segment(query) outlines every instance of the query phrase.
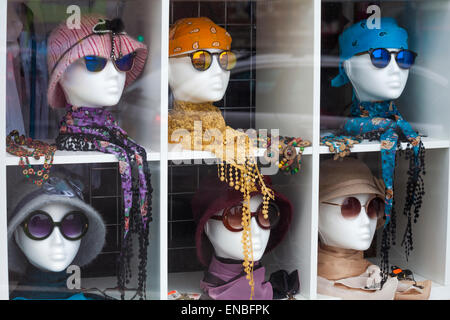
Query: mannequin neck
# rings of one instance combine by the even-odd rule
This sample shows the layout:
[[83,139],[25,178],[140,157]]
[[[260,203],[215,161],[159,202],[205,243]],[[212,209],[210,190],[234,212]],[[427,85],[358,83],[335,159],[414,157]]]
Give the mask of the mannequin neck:
[[319,242],[318,259],[318,275],[330,280],[335,280],[358,276],[364,273],[369,265],[371,265],[370,261],[365,260],[363,251],[351,249],[347,249],[329,246]]
[[81,105],[73,105],[69,104],[68,103],[67,108],[69,111],[86,113],[87,112],[90,114],[98,113],[102,113],[106,111],[106,107],[93,107]]
[[374,97],[366,97],[362,99],[359,98],[355,91],[353,91],[353,99],[352,97],[353,103],[370,105],[371,104],[375,104],[390,103],[394,101],[395,100],[391,99],[381,100]]
[[69,105],[76,106],[91,108],[105,108],[105,106],[101,105],[93,104],[86,101],[82,99],[79,99],[75,97],[70,96],[66,94],[66,100]]
[[214,106],[213,102],[194,102],[179,100],[174,100],[174,106],[175,108],[179,107],[184,108],[194,108],[204,106]]
[[[243,260],[238,260],[226,258],[219,257],[216,255],[214,255],[211,260],[208,270],[208,272],[220,278],[225,281],[227,281],[241,274],[245,277],[243,265],[242,266]],[[254,262],[256,268],[259,264],[259,260]]]
[[321,242],[319,242],[319,249],[326,253],[340,258],[344,258],[353,257],[356,255],[363,255],[363,251],[359,250],[342,248],[337,247],[333,246],[327,245]]
[[66,299],[79,292],[75,290],[69,290],[66,283],[68,276],[65,270],[60,272],[50,272],[44,271],[30,264],[28,264],[26,272],[22,280],[18,284],[15,290],[11,294],[11,298],[20,297],[31,299]]

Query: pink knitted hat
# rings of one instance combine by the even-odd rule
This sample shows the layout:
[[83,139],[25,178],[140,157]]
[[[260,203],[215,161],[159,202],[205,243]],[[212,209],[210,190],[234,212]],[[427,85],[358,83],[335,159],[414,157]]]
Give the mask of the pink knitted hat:
[[111,21],[107,20],[101,15],[83,15],[80,24],[80,28],[73,29],[69,29],[65,22],[61,24],[53,30],[49,37],[47,45],[47,59],[49,74],[49,83],[47,95],[50,106],[54,108],[61,108],[66,106],[67,102],[63,91],[59,82],[67,67],[77,60],[86,56],[99,56],[105,58],[111,58],[111,38],[114,31],[114,37],[115,57],[118,57],[120,52],[124,56],[133,52],[136,52],[133,68],[126,73],[126,78],[125,87],[132,83],[139,75],[143,70],[147,57],[148,51],[146,46],[126,34],[123,30],[123,25],[120,20],[116,19]]

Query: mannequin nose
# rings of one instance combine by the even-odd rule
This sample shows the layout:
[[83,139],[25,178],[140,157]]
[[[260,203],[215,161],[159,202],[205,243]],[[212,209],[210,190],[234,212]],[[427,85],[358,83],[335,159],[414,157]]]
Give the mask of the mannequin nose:
[[106,65],[104,71],[106,72],[108,76],[113,77],[118,77],[119,73],[115,67],[113,62],[110,60],[109,59]]
[[62,245],[64,240],[62,235],[59,229],[60,228],[54,228],[54,229],[50,237],[51,237],[51,243],[54,245]]
[[394,74],[400,73],[400,67],[399,67],[394,55],[391,55],[391,59],[388,66],[387,66],[389,73]]
[[212,62],[210,68],[212,73],[214,74],[218,74],[222,72],[223,71],[219,64],[218,57],[216,55],[212,57]]
[[370,224],[370,219],[366,211],[365,207],[362,207],[361,210],[359,217],[360,219],[360,224],[364,226]]
[[256,236],[260,234],[260,228],[256,220],[256,217],[252,217],[251,220],[251,229],[252,235]]

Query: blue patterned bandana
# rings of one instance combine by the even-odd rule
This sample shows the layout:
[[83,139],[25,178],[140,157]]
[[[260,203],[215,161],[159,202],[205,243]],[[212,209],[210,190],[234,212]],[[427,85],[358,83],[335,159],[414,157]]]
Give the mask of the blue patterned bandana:
[[378,48],[408,49],[408,35],[405,29],[399,27],[394,18],[380,18],[380,29],[369,29],[367,25],[367,20],[362,20],[346,29],[339,37],[340,52],[339,73],[332,81],[332,87],[339,87],[349,82],[349,78],[347,76],[343,67],[343,61],[349,59],[355,55],[355,54]]

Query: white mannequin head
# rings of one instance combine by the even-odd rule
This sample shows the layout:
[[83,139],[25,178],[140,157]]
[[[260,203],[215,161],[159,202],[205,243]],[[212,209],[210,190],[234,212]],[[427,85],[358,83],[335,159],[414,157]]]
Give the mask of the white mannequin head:
[[[57,272],[63,271],[71,264],[78,252],[81,243],[81,239],[73,241],[68,240],[61,235],[59,227],[55,227],[49,237],[43,240],[33,240],[26,235],[22,227],[18,227],[14,233],[15,240],[18,246],[22,251],[32,265],[44,271]],[[76,208],[67,204],[59,203],[50,203],[39,209],[48,213],[52,218],[54,222],[59,222],[63,218],[65,214]]]
[[[338,206],[320,203],[319,214],[319,235],[322,242],[326,245],[345,249],[366,250],[370,247],[377,225],[377,219],[370,219],[366,212],[365,206],[367,202],[373,196],[370,194],[358,194],[350,196],[357,198],[361,204],[361,212],[355,219],[346,219],[341,214],[341,208]],[[347,195],[329,200],[327,202],[338,204],[342,204]]]
[[[244,258],[241,240],[242,232],[233,232],[228,230],[221,221],[210,219],[205,223],[205,232],[213,246],[215,251],[215,255],[219,257],[238,260],[243,260]],[[259,261],[262,257],[266,249],[270,234],[270,230],[267,230],[260,228],[256,221],[256,217],[252,217],[251,222],[251,230],[253,250],[253,255],[254,261]],[[256,211],[263,200],[262,195],[257,195],[250,198],[250,208],[252,212]],[[223,211],[223,210],[216,213],[215,215],[221,216]]]
[[63,90],[67,100],[70,104],[75,106],[92,107],[96,108],[116,105],[120,100],[125,85],[126,77],[126,72],[118,71],[111,60],[108,61],[104,69],[98,72],[91,72],[87,69],[83,58],[73,63],[67,68],[59,82]]
[[[189,55],[182,57],[173,57],[169,58],[169,85],[176,100],[186,101],[196,103],[220,101],[223,97],[227,88],[230,76],[230,71],[223,70],[218,63],[217,56],[213,56],[213,61],[210,67],[205,71],[198,71],[193,67]],[[212,53],[223,51],[218,49],[206,49]]]
[[[402,93],[406,85],[409,73],[409,70],[401,69],[396,62],[394,55],[392,55],[389,65],[384,68],[377,68],[372,63],[369,54],[362,54],[364,55],[355,56],[343,62],[344,69],[353,86],[356,95],[360,102],[391,100],[397,99]],[[387,49],[390,51],[398,51],[398,49]]]
[[19,42],[18,38],[23,30],[23,24],[17,12],[17,5],[14,3],[9,3],[7,10],[7,27],[8,25],[7,39],[8,51],[12,53],[15,58],[20,52]]

